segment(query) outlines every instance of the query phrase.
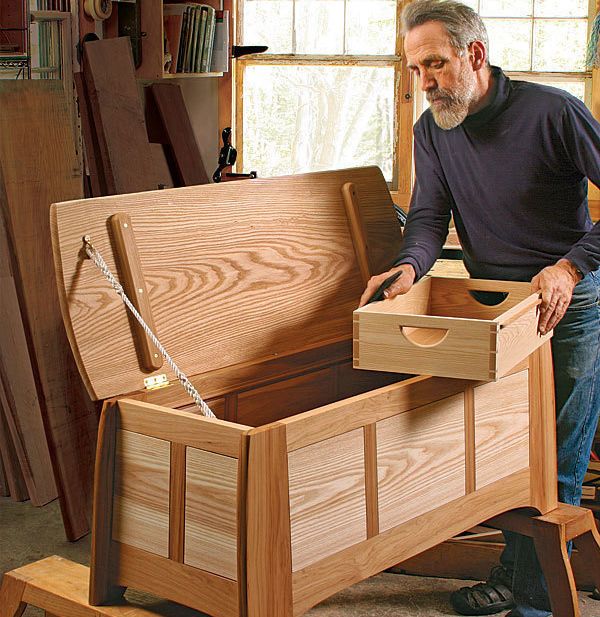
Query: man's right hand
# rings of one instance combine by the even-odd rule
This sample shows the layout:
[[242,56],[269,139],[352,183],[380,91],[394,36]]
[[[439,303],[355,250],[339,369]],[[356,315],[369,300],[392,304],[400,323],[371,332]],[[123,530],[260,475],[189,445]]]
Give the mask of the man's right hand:
[[360,299],[359,308],[365,305],[385,280],[395,273],[402,271],[398,278],[383,292],[386,299],[390,299],[398,295],[404,294],[408,292],[412,286],[416,277],[416,273],[412,265],[408,264],[402,264],[399,266],[395,267],[384,273],[371,277]]

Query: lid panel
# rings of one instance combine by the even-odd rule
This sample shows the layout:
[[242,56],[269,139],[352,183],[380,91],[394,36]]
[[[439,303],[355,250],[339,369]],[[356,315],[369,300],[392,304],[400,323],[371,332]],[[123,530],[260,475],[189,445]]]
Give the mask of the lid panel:
[[[109,220],[114,213],[127,213],[130,217],[158,337],[181,369],[189,375],[289,353],[352,335],[352,315],[363,289],[340,190],[345,182],[355,182],[364,216],[373,267],[378,271],[387,268],[400,246],[401,237],[385,181],[378,168],[363,168],[106,197],[54,204],[52,211],[53,238],[58,282],[66,325],[78,364],[93,398],[100,399],[141,389],[144,378],[151,374],[141,369],[129,317],[122,302],[92,261],[84,257],[82,237],[88,235],[115,275],[119,278]],[[159,371],[174,379],[166,364]]]

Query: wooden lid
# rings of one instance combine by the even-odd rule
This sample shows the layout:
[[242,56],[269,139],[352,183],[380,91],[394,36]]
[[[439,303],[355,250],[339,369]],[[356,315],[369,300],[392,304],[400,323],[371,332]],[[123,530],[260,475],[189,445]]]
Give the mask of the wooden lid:
[[[140,390],[151,373],[142,369],[130,319],[122,301],[93,263],[84,256],[82,237],[88,235],[117,278],[116,241],[108,221],[116,214],[129,215],[157,336],[180,368],[189,376],[241,363],[259,361],[352,337],[352,315],[363,289],[342,197],[342,186],[349,181],[355,183],[374,273],[387,269],[400,247],[401,235],[385,180],[378,168],[374,167],[206,185],[67,202],[52,205],[51,220],[57,279],[65,323],[76,360],[91,397],[99,399]],[[156,372],[174,376],[166,365]]]

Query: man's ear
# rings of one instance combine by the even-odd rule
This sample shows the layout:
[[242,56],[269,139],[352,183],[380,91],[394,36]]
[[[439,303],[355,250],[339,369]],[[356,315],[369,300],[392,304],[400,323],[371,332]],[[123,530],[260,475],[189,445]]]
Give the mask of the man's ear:
[[474,70],[479,70],[486,66],[487,60],[487,51],[485,45],[480,41],[475,41],[471,43],[469,53],[472,64]]

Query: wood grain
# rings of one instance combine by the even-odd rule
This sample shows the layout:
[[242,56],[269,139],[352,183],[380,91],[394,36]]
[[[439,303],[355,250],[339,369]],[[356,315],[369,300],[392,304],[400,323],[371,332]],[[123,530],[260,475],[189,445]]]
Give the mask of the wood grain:
[[380,528],[382,532],[439,507],[465,494],[464,393],[456,395],[377,422],[377,452]]
[[227,456],[236,457],[239,451],[240,438],[248,431],[250,427],[220,420],[207,418],[196,413],[169,409],[148,403],[127,399],[120,399],[119,404],[121,411],[121,427],[125,430],[131,431],[171,442],[180,443]]
[[359,198],[356,187],[353,183],[347,183],[342,186],[342,193],[351,233],[356,256],[364,286],[365,288],[371,276],[375,274],[369,262],[369,254],[364,226],[359,207]]
[[61,510],[67,538],[74,540],[88,532],[91,509],[92,476],[97,426],[97,412],[82,387],[64,329],[55,282],[48,216],[49,206],[52,202],[83,197],[81,171],[76,155],[72,125],[61,82],[49,80],[13,81],[3,80],[0,86],[0,204],[14,253],[14,274],[17,284],[21,310],[28,332],[30,354],[41,390],[40,401],[60,499]]
[[239,394],[237,398],[237,420],[245,425],[258,426],[292,416],[332,402],[336,400],[336,393],[335,370],[331,368],[279,381],[273,384],[250,390]]
[[[170,175],[161,147],[149,143],[145,126],[141,100],[137,87],[130,43],[127,38],[114,38],[85,43],[83,57],[86,88],[96,132],[106,184],[106,190],[109,195],[159,189],[159,185],[172,186]],[[114,71],[113,66],[119,66],[119,71]]]
[[187,451],[186,474],[185,523],[185,564],[237,581],[237,565],[238,477],[238,463],[237,459],[189,447]]
[[[347,339],[351,336],[351,314],[363,289],[341,197],[341,185],[352,180],[363,196],[361,206],[374,269],[382,268],[384,251],[388,261],[398,244],[397,225],[384,178],[377,168],[363,168],[216,185],[205,185],[144,194],[124,195],[55,206],[53,210],[53,234],[66,315],[76,356],[91,391],[97,399],[140,389],[144,374],[139,369],[125,308],[91,262],[80,257],[82,235],[88,234],[112,270],[116,264],[105,224],[114,212],[128,212],[132,221],[161,340],[186,374],[192,375],[236,365],[260,361]],[[252,215],[239,216],[251,207]],[[110,331],[111,337],[97,335]]]
[[467,494],[476,490],[476,458],[475,435],[475,412],[474,389],[472,386],[466,386],[464,393],[464,403],[465,407],[464,420],[465,450],[465,491]]
[[29,497],[26,484],[18,461],[18,457],[7,425],[5,409],[8,407],[8,402],[4,392],[4,386],[0,380],[0,456],[2,460],[7,482],[8,488],[11,498],[15,501],[26,501]]
[[26,327],[23,322],[17,294],[16,282],[13,276],[12,262],[8,236],[3,217],[0,211],[0,325],[0,380],[3,386],[5,400],[3,407],[8,430],[17,455],[18,461],[32,504],[36,506],[43,505],[57,498],[57,491],[36,383],[36,377],[29,352]]
[[170,469],[169,492],[169,559],[182,563],[184,562],[185,530],[186,463],[186,448],[184,444],[176,443],[170,443]]
[[479,386],[474,391],[475,419],[475,445],[476,485],[478,489],[529,466],[529,402],[528,371],[523,371],[499,381]]
[[92,535],[90,565],[89,601],[93,604],[100,604],[114,602],[120,600],[125,590],[115,584],[116,569],[111,550],[114,512],[115,470],[117,442],[117,433],[119,426],[119,415],[117,402],[107,402],[103,406],[98,429],[98,446],[96,452],[94,482],[94,505],[92,519]]
[[406,523],[402,524],[295,573],[293,579],[294,601],[294,615],[300,615],[322,600],[354,583],[380,572],[398,562],[411,557],[473,526],[485,518],[509,509],[525,506],[529,503],[530,473],[526,470],[501,481],[439,507]]
[[365,469],[365,486],[367,529],[367,537],[373,537],[379,533],[379,512],[378,489],[377,464],[377,444],[376,423],[366,425],[363,429]]
[[169,556],[169,505],[170,449],[168,441],[146,436],[125,430],[118,430],[117,435],[115,479],[113,524],[113,538],[117,541],[165,557]]
[[362,428],[349,432],[291,452],[288,461],[292,558],[292,568],[294,572],[361,541],[367,538],[366,514],[364,434]]
[[285,427],[279,424],[266,426],[249,432],[247,500],[246,505],[247,527],[247,603],[248,617],[293,617],[292,587],[292,562],[290,528],[290,514],[288,468]]

